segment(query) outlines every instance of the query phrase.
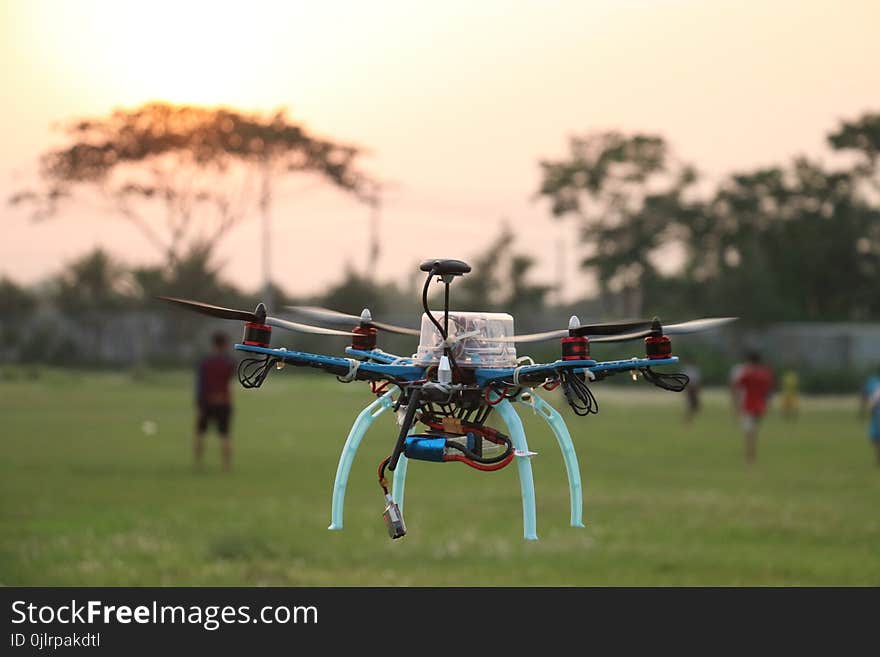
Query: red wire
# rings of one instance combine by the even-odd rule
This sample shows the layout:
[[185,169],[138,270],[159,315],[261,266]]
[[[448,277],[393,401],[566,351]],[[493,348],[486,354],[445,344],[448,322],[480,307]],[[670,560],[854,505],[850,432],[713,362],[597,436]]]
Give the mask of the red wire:
[[510,454],[501,461],[494,464],[484,464],[473,461],[462,455],[448,455],[444,457],[444,461],[460,461],[473,468],[482,471],[496,471],[502,469],[510,463],[515,455],[514,451],[511,450]]
[[[463,421],[462,424],[462,429],[465,429],[467,433],[473,433],[479,435],[496,444],[502,444],[506,441],[498,437],[498,431],[490,427],[473,425]],[[444,429],[442,422],[421,419],[422,423],[432,429],[443,431]]]
[[384,469],[386,465],[390,460],[390,456],[382,460],[379,465],[377,471],[378,478],[380,486],[386,494],[388,493],[387,482],[384,476]]
[[484,396],[486,402],[491,406],[497,405],[501,401],[507,398],[504,392],[502,392],[500,397],[494,401],[490,399],[490,392],[494,389],[487,386]]

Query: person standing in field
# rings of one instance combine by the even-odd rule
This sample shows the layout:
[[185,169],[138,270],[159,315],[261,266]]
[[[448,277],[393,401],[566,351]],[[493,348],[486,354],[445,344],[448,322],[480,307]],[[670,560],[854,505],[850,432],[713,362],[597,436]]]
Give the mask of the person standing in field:
[[782,415],[789,419],[796,419],[799,411],[799,378],[797,372],[793,370],[786,370],[781,377],[781,391]]
[[744,434],[745,444],[745,462],[750,465],[756,461],[757,453],[757,436],[759,423],[766,411],[767,403],[774,386],[774,376],[772,370],[763,362],[759,353],[754,351],[747,355],[746,363],[738,366],[734,369],[731,379],[731,393],[734,405],[738,412]]
[[690,423],[700,409],[701,379],[701,372],[696,363],[690,362],[683,369],[683,373],[687,375],[689,380],[688,384],[685,390],[686,396],[685,422]]
[[861,401],[861,413],[863,417],[867,415],[869,420],[868,425],[868,435],[875,451],[877,465],[880,466],[880,367],[878,367],[875,373],[868,378],[863,387]]
[[228,472],[231,468],[232,451],[230,429],[232,410],[230,383],[234,370],[234,362],[228,353],[229,339],[225,334],[217,332],[212,338],[213,351],[198,364],[196,380],[196,397],[197,415],[193,446],[194,450],[194,459],[196,467],[201,467],[204,452],[205,434],[210,424],[215,423],[221,442],[221,453],[223,469]]

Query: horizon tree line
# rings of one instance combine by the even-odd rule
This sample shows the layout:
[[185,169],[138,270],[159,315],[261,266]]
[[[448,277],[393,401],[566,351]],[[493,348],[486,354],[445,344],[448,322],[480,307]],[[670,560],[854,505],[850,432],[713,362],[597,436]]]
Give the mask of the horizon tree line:
[[[740,316],[756,323],[784,320],[861,321],[880,319],[880,295],[875,293],[880,274],[880,113],[871,113],[843,122],[826,136],[831,153],[848,155],[847,163],[832,168],[817,159],[798,157],[777,166],[730,174],[708,192],[700,184],[699,168],[680,159],[663,136],[643,133],[599,132],[571,137],[566,157],[540,160],[541,181],[536,197],[548,201],[551,216],[578,223],[583,250],[582,271],[596,279],[602,315],[683,317],[719,314]],[[231,228],[258,211],[269,212],[274,188],[287,176],[311,175],[369,205],[378,182],[356,165],[361,148],[315,136],[281,111],[266,116],[228,109],[151,103],[132,110],[116,110],[106,117],[74,121],[66,127],[66,143],[41,155],[39,185],[15,193],[8,202],[28,208],[35,221],[53,220],[69,205],[89,196],[102,202],[114,218],[132,223],[163,257],[160,266],[135,267],[123,275],[117,262],[100,250],[71,265],[53,281],[49,295],[64,313],[96,305],[129,307],[160,293],[213,300],[255,298],[223,280],[221,267],[212,259],[217,245]],[[530,281],[536,260],[528,253],[514,253],[515,235],[507,226],[481,254],[472,254],[475,271],[461,283],[461,300],[476,308],[544,308],[551,288]],[[350,313],[365,295],[376,297],[371,303],[397,307],[401,286],[371,280],[349,269],[343,278],[320,296]],[[4,277],[0,283],[0,315],[36,308],[35,294]],[[262,291],[285,299],[285,291],[273,285]],[[164,221],[149,220],[157,206],[164,210]]]

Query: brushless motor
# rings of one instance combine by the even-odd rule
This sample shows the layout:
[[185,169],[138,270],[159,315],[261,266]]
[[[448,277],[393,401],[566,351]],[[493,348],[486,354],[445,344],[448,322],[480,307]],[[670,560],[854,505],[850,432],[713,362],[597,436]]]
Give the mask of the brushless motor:
[[352,329],[352,348],[359,350],[368,351],[375,349],[377,345],[377,337],[378,331],[375,327],[357,326]]
[[249,346],[268,347],[271,341],[271,326],[259,323],[249,322],[245,324],[242,343]]
[[658,336],[649,336],[645,338],[646,355],[650,359],[662,359],[670,357],[671,353],[671,339],[663,334]]
[[561,339],[562,349],[562,360],[586,360],[590,359],[590,346],[588,338],[584,336],[569,336]]

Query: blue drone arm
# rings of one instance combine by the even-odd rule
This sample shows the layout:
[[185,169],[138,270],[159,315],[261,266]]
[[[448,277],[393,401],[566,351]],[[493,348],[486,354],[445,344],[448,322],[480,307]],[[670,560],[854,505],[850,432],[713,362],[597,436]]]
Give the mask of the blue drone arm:
[[[517,368],[476,368],[476,380],[478,385],[483,385],[512,380],[516,371],[519,370],[518,378],[523,381],[538,382],[561,371],[572,370],[577,372],[588,369],[594,373],[628,371],[644,367],[676,364],[679,360],[676,356],[662,359],[633,358],[631,359],[599,362],[591,359],[562,361],[546,364],[527,365]],[[348,355],[364,360],[371,360],[379,363],[400,365],[405,364],[410,365],[415,363],[414,359],[401,357],[376,349],[367,351],[349,348],[345,349]]]
[[478,385],[490,385],[517,380],[527,383],[538,383],[563,371],[570,371],[579,372],[588,370],[594,373],[628,371],[648,367],[675,364],[679,362],[678,357],[673,357],[658,359],[636,358],[612,361],[578,360],[557,361],[547,364],[528,365],[517,368],[479,368],[475,371]]
[[[377,350],[364,351],[348,348],[345,352],[354,358],[345,358],[288,350],[236,344],[236,350],[265,355],[296,366],[310,366],[341,376],[353,375],[353,379],[364,380],[388,379],[405,382],[425,379],[426,368],[409,359],[403,358]],[[619,372],[679,363],[679,359],[675,356],[661,359],[636,358],[612,361],[578,360],[557,361],[546,364],[527,365],[516,368],[476,368],[476,384],[483,386],[519,380],[525,384],[538,383],[563,371]],[[353,360],[359,361],[356,365]]]
[[350,347],[346,347],[345,352],[349,355],[360,360],[369,360],[383,364],[402,364],[409,365],[414,364],[413,358],[406,358],[387,353],[379,349],[367,350],[361,350]]
[[[282,349],[269,348],[240,344],[235,344],[234,349],[242,351],[265,355],[295,366],[308,366],[317,368],[339,376],[351,376],[358,380],[374,380],[383,379],[405,381],[414,381],[424,378],[425,368],[411,364],[401,364],[395,365],[372,362],[351,362],[355,359],[343,358]],[[389,356],[393,362],[395,357]]]

